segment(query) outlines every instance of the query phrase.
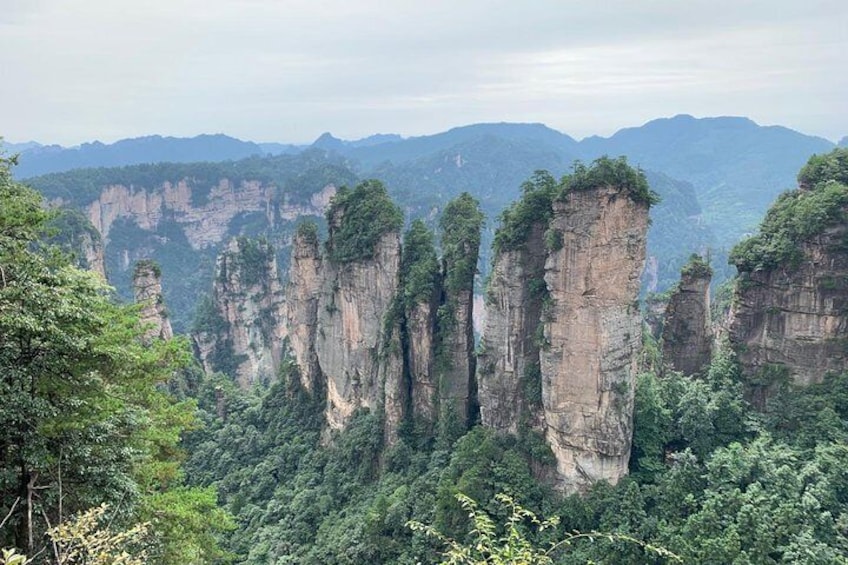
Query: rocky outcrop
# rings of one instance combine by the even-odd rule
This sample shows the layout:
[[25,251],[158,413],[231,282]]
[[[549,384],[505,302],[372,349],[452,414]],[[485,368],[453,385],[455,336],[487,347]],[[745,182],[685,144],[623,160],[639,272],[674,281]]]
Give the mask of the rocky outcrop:
[[207,372],[221,371],[229,374],[245,390],[256,383],[269,383],[276,378],[282,355],[283,341],[287,334],[285,297],[279,278],[274,250],[266,241],[240,237],[232,239],[217,259],[210,308],[196,325],[197,329],[193,336],[199,356]]
[[84,267],[93,272],[97,273],[103,280],[107,279],[106,273],[104,249],[101,238],[95,234],[85,233],[80,238],[79,244],[81,261]]
[[354,411],[360,408],[376,409],[378,405],[382,405],[383,391],[380,379],[380,351],[387,337],[383,319],[389,311],[397,291],[400,256],[400,240],[398,232],[390,232],[380,237],[372,257],[364,260],[341,264],[325,261],[317,308],[318,328],[315,344],[315,352],[327,391],[326,421],[331,430],[343,429]]
[[428,427],[438,421],[438,382],[436,378],[434,365],[435,347],[435,338],[434,334],[437,305],[435,299],[418,302],[408,309],[405,317],[408,339],[407,365],[410,379],[412,410],[415,421],[423,424]]
[[161,272],[158,266],[152,260],[141,260],[135,266],[133,280],[134,295],[136,303],[142,305],[138,315],[144,331],[143,336],[145,340],[162,339],[172,339],[173,334],[163,299],[161,283]]
[[442,298],[437,323],[437,353],[434,367],[438,376],[439,407],[442,429],[447,438],[454,433],[448,430],[464,430],[476,417],[478,407],[477,394],[475,346],[473,328],[473,292],[479,252],[480,236],[484,218],[477,201],[466,192],[447,204],[440,221],[442,256]]
[[264,214],[272,227],[277,220],[292,220],[305,215],[321,215],[336,190],[331,184],[312,196],[307,205],[291,205],[277,201],[278,189],[271,185],[266,185],[258,181],[242,181],[236,184],[225,178],[211,188],[203,203],[197,204],[192,200],[193,188],[187,179],[174,183],[166,182],[155,188],[147,189],[121,185],[109,185],[102,190],[98,199],[88,205],[86,210],[88,218],[104,239],[108,239],[112,224],[119,218],[130,219],[143,230],[155,231],[164,218],[172,219],[182,226],[190,245],[196,250],[221,242],[228,233],[230,222],[238,215],[252,213]]
[[600,479],[614,483],[627,473],[632,434],[632,416],[637,358],[641,337],[641,320],[637,301],[640,277],[645,262],[646,234],[648,226],[648,205],[628,197],[618,188],[605,184],[596,188],[569,191],[555,205],[550,228],[561,242],[559,249],[549,253],[545,267],[545,280],[550,302],[544,315],[544,344],[540,353],[543,410],[547,441],[556,459],[558,487],[567,491],[581,491]]
[[320,373],[315,347],[318,325],[318,301],[322,285],[321,261],[317,227],[314,223],[305,223],[300,225],[293,241],[288,286],[286,290],[286,321],[288,329],[290,347],[298,367],[301,386],[307,391],[311,393],[321,386]]
[[729,337],[741,363],[748,396],[755,406],[762,407],[780,383],[787,380],[801,386],[822,382],[827,373],[845,371],[848,367],[848,149],[836,149],[826,155],[814,155],[800,171],[798,177],[799,188],[781,195],[766,215],[758,234],[743,241],[732,250],[730,258],[740,272],[730,314]]
[[547,294],[544,278],[546,255],[544,236],[547,224],[536,222],[531,227],[525,244],[519,248],[498,253],[495,258],[486,294],[487,312],[477,363],[477,374],[482,424],[500,431],[517,434],[521,424],[538,429],[541,424],[541,378],[539,367],[541,318],[544,300]]
[[694,256],[681,272],[681,278],[678,286],[671,294],[665,314],[662,333],[663,359],[669,368],[687,375],[699,374],[710,362],[713,338],[710,317],[710,285],[712,274],[710,267],[700,257]]
[[[730,335],[745,373],[755,388],[769,387],[769,377],[787,375],[795,384],[804,385],[821,382],[827,372],[841,372],[848,369],[848,250],[845,243],[848,239],[848,225],[843,223],[829,228],[816,236],[800,243],[801,260],[796,268],[788,265],[776,269],[745,271],[740,274],[731,315]],[[755,400],[768,391],[753,391]]]

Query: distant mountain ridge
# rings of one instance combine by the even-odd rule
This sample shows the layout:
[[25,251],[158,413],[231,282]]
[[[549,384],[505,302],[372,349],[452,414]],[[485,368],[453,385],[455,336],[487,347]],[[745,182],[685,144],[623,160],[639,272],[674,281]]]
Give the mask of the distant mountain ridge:
[[[262,156],[275,152],[300,153],[308,149],[337,155],[358,177],[383,179],[395,199],[410,216],[432,217],[449,199],[466,190],[479,199],[488,219],[483,248],[485,255],[500,212],[520,195],[522,183],[537,169],[547,169],[557,176],[568,173],[575,160],[591,161],[602,155],[627,156],[630,163],[648,170],[655,189],[664,194],[667,200],[652,211],[656,221],[649,236],[649,251],[652,255],[647,277],[661,289],[674,281],[689,252],[713,250],[713,267],[730,275],[725,259],[727,250],[745,235],[752,232],[778,194],[796,185],[795,173],[812,154],[830,151],[835,143],[778,126],[760,126],[749,119],[737,117],[696,118],[685,114],[651,121],[639,127],[624,128],[610,137],[591,136],[580,141],[539,123],[483,123],[453,128],[433,135],[404,138],[396,134],[379,134],[352,141],[340,139],[327,132],[309,146],[249,143],[222,135],[180,139],[153,136],[107,144],[86,144],[72,151],[40,146],[23,151],[15,176],[25,178],[37,165],[46,167],[97,166],[114,162],[168,160],[237,161],[247,155],[255,156],[253,163],[269,181],[276,165]],[[95,184],[113,176],[136,175],[104,170],[102,174],[83,174],[89,184],[74,189],[75,181],[69,178],[31,179],[36,186],[60,184],[66,190],[97,191]]]
[[43,145],[32,142],[24,144],[4,144],[9,153],[19,153],[18,164],[14,171],[16,177],[24,178],[81,168],[111,167],[162,162],[215,162],[241,159],[256,155],[291,153],[300,151],[300,147],[282,144],[259,144],[234,138],[221,134],[204,134],[189,138],[166,137],[155,135],[121,140],[111,144],[105,144],[98,141],[83,144],[77,147],[67,148],[56,145]]

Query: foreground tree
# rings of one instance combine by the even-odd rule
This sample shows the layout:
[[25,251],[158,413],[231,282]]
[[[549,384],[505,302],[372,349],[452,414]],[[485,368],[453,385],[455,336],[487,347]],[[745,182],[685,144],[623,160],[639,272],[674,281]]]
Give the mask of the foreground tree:
[[[179,449],[180,433],[193,424],[194,403],[173,401],[161,387],[190,359],[185,341],[177,340],[144,344],[135,309],[114,304],[109,289],[96,275],[74,267],[66,256],[41,241],[49,213],[43,209],[39,194],[11,180],[10,161],[0,158],[0,516],[5,517],[0,535],[1,546],[15,546],[31,556],[49,556],[46,532],[80,511],[108,502],[114,523],[129,523],[152,500],[180,484]],[[153,536],[159,546],[167,543],[163,537]]]

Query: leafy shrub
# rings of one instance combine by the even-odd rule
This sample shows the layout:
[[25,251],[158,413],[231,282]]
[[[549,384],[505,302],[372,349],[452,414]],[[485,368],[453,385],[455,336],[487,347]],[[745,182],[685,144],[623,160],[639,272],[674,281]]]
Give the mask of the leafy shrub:
[[333,199],[327,212],[327,217],[331,232],[327,245],[328,255],[331,261],[341,264],[373,258],[377,244],[382,236],[388,233],[399,231],[403,224],[403,214],[399,207],[392,202],[383,184],[377,180],[365,180],[352,190],[341,188]]
[[660,199],[659,195],[650,189],[644,173],[641,169],[635,169],[627,164],[626,157],[622,156],[614,159],[605,156],[597,159],[588,166],[579,161],[574,163],[572,173],[563,178],[560,198],[564,197],[568,192],[589,190],[605,186],[612,186],[629,196],[633,201],[651,206],[658,203]]

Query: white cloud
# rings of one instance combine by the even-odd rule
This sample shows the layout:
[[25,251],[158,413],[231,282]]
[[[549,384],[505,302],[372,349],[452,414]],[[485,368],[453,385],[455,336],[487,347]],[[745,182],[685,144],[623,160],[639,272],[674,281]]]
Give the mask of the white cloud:
[[574,135],[605,133],[655,117],[679,113],[748,115],[763,123],[780,123],[833,138],[848,134],[848,73],[848,3],[841,1],[734,1],[620,0],[591,3],[551,0],[530,2],[467,0],[462,2],[402,0],[394,2],[324,0],[150,0],[142,2],[36,0],[7,0],[0,16],[0,62],[5,82],[0,94],[0,134],[8,138],[74,143],[95,138],[107,140],[150,133],[185,135],[219,131],[258,140],[309,141],[327,129],[349,138],[380,131],[420,134],[475,121],[541,121]]

